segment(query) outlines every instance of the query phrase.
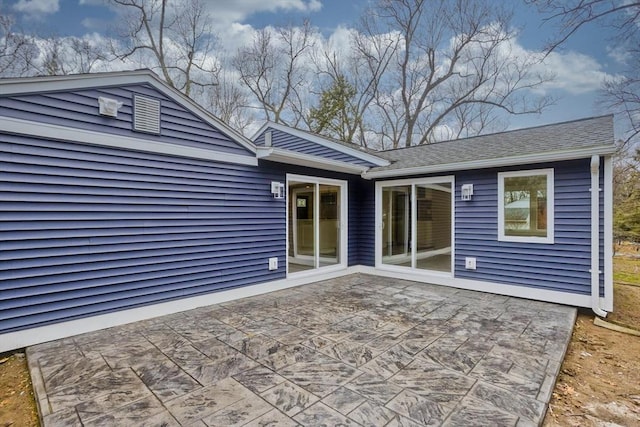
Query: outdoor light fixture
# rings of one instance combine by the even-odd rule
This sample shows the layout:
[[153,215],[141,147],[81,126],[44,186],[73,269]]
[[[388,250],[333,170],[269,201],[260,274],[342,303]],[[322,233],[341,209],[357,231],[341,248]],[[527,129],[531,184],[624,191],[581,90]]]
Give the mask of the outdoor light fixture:
[[461,200],[466,201],[468,201],[472,199],[473,193],[473,184],[463,184],[461,187]]
[[271,182],[271,192],[275,200],[276,199],[284,199],[285,197],[285,187],[284,183],[278,182]]

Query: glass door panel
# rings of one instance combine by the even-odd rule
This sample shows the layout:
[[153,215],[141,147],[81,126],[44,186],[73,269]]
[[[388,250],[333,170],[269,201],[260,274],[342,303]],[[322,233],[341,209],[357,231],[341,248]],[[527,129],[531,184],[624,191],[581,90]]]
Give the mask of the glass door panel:
[[451,272],[451,237],[452,233],[451,226],[452,222],[451,213],[451,182],[428,184],[416,184],[416,257],[415,268],[448,272]]
[[289,225],[289,268],[292,272],[308,270],[315,268],[316,250],[314,225],[315,211],[315,184],[311,183],[290,183],[289,188],[289,210],[290,214]]
[[319,241],[319,265],[324,266],[338,264],[340,263],[340,231],[341,227],[340,208],[340,203],[341,195],[339,186],[327,185],[321,184],[319,187],[319,219],[318,223],[319,231],[318,235]]
[[411,255],[410,251],[411,233],[411,186],[395,186],[391,187],[384,187],[382,193],[382,262],[387,264],[411,266]]

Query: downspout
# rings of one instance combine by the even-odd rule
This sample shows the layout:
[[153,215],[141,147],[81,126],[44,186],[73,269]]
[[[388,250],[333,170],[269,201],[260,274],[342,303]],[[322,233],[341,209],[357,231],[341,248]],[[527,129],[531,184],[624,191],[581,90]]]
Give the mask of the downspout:
[[599,184],[599,175],[600,157],[594,154],[591,158],[590,170],[591,169],[591,262],[591,306],[592,310],[597,316],[606,317],[607,312],[600,308],[600,288],[599,277],[600,273],[599,258],[599,223],[600,219],[599,210],[599,195],[600,191]]

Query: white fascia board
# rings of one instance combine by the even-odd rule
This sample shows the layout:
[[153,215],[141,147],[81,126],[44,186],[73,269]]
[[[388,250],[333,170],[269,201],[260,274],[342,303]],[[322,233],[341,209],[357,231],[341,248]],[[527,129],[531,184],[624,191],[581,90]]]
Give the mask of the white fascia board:
[[388,166],[390,162],[374,155],[334,142],[323,137],[312,133],[300,130],[283,125],[271,122],[266,122],[252,138],[253,141],[268,128],[272,128],[326,147],[371,163],[377,166]]
[[74,128],[0,116],[0,132],[54,140],[60,140],[123,149],[198,159],[253,166],[257,166],[257,159],[251,155],[241,155],[156,141]]
[[481,169],[541,163],[572,160],[591,157],[593,155],[612,155],[616,150],[615,146],[602,146],[593,148],[552,152],[495,159],[476,160],[465,162],[442,164],[430,166],[422,166],[407,168],[365,172],[362,177],[366,179],[388,178],[392,177],[416,175],[438,173],[465,170]]
[[361,165],[355,165],[340,161],[310,155],[273,147],[257,147],[257,158],[259,159],[282,163],[295,165],[315,168],[329,171],[360,175],[369,168]]
[[268,121],[267,121],[249,138],[254,144],[258,137],[269,128],[269,126],[273,124],[272,122]]
[[58,91],[87,89],[99,87],[115,87],[136,84],[147,83],[212,126],[218,128],[237,143],[255,155],[256,149],[255,145],[245,137],[214,116],[199,105],[174,88],[170,87],[153,72],[147,69],[143,70],[60,76],[37,77],[0,80],[0,96]]

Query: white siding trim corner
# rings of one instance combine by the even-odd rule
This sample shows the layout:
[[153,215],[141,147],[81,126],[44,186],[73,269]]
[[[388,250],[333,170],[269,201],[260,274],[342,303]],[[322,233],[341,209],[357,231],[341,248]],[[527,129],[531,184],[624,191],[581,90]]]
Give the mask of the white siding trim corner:
[[601,306],[605,311],[612,312],[613,310],[613,215],[613,165],[612,156],[606,156],[604,159],[604,301],[601,301]]

